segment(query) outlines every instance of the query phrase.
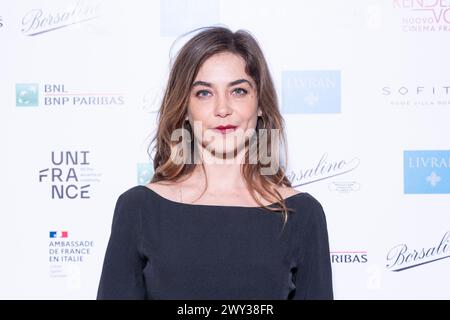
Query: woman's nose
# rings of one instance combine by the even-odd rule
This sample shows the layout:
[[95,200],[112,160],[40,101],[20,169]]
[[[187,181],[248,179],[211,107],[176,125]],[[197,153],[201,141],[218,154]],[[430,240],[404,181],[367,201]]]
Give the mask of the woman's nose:
[[227,95],[219,95],[219,96],[216,103],[215,110],[215,115],[219,116],[224,117],[227,115],[232,113],[232,108],[231,110],[229,99],[225,96]]

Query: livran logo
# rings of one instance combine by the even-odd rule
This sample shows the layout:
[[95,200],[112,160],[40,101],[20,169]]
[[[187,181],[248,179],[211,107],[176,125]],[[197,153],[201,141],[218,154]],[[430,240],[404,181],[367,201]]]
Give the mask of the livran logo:
[[450,194],[450,150],[442,151],[434,150],[418,151],[413,150],[409,151],[404,151],[404,194]]
[[282,112],[291,114],[294,113],[341,113],[341,74],[340,70],[326,70],[324,71],[284,71],[282,75]]
[[35,107],[39,105],[39,85],[37,84],[16,84],[16,106],[19,107]]

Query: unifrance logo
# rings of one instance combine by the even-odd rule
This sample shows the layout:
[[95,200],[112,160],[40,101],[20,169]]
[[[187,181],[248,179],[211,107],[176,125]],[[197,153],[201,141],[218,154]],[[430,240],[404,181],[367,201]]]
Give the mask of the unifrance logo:
[[39,85],[37,84],[16,84],[16,106],[19,107],[37,107],[39,104]]
[[412,150],[410,151],[404,151],[404,194],[450,194],[450,150],[440,151],[423,150],[417,151]]
[[141,185],[145,185],[149,183],[153,175],[153,169],[150,163],[138,163],[137,166],[137,176],[138,184]]
[[310,114],[321,113],[341,113],[341,70],[326,70],[324,71],[283,71],[282,76],[282,112],[286,114],[291,114],[306,113]]
[[82,23],[90,21],[99,17],[101,8],[101,1],[91,0],[87,1],[79,0],[75,2],[74,1],[72,6],[66,6],[59,10],[50,11],[45,8],[34,8],[25,13],[21,21],[22,26],[21,31],[25,36],[35,36],[39,35],[71,26],[78,25]]
[[79,150],[75,151],[52,151],[50,166],[46,168],[39,170],[39,183],[48,183],[50,186],[50,194],[52,199],[90,199],[92,195],[92,185],[100,181],[102,174],[97,172],[92,166],[90,159],[91,155],[89,150]]
[[[121,93],[109,92],[82,92],[69,90],[65,84],[45,84],[40,88],[39,84],[34,83],[32,84],[16,84],[16,107],[36,107],[41,105],[51,107],[74,106],[86,107],[105,106],[124,105],[125,101],[125,97]],[[39,99],[40,95],[39,94],[40,90],[42,94],[42,100]]]
[[450,31],[450,2],[442,0],[392,0],[393,8],[399,12],[401,16],[402,32],[446,32]]
[[434,246],[428,246],[416,248],[410,248],[406,243],[399,244],[390,249],[386,257],[387,261],[386,268],[391,271],[398,272],[436,262],[445,259],[450,258],[450,231],[447,231],[440,239],[438,243],[436,242]]

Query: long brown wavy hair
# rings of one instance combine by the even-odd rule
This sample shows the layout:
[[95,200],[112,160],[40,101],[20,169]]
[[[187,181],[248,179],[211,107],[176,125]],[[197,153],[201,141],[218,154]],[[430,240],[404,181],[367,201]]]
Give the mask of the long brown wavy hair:
[[[187,129],[190,135],[190,146],[191,156],[194,152],[193,140],[193,130],[188,121],[184,121],[187,114],[187,107],[192,84],[201,66],[208,58],[217,53],[228,52],[238,55],[243,58],[246,64],[245,72],[256,82],[258,103],[263,115],[259,116],[255,130],[267,129],[267,137],[268,149],[271,150],[271,144],[276,143],[285,147],[285,159],[287,168],[287,147],[284,129],[284,121],[280,113],[276,93],[266,60],[261,49],[254,37],[247,30],[239,30],[234,33],[226,27],[215,26],[196,29],[187,33],[202,30],[184,44],[177,54],[171,68],[167,85],[158,115],[158,126],[155,137],[151,141],[149,148],[157,140],[150,154],[155,151],[155,156],[153,160],[154,174],[150,182],[166,181],[175,182],[184,177],[189,177],[196,165],[195,163],[175,163],[171,157],[174,148],[179,148],[179,142],[170,140],[173,130],[182,128]],[[258,159],[257,163],[243,163],[241,171],[253,199],[262,207],[271,211],[283,211],[284,223],[287,222],[288,212],[293,210],[287,207],[281,194],[274,187],[281,186],[292,187],[281,165],[277,165],[278,171],[271,175],[261,175],[261,168],[264,168]],[[265,207],[256,195],[255,191],[272,204]],[[278,135],[279,141],[272,141],[273,137],[271,129],[278,129]],[[259,139],[257,143],[257,150],[261,149]],[[246,154],[246,160],[249,156],[249,151],[247,147]],[[271,159],[279,164],[280,160],[278,156],[278,159]],[[206,180],[206,187],[202,194],[206,191],[208,184]],[[270,207],[276,203],[279,207]]]

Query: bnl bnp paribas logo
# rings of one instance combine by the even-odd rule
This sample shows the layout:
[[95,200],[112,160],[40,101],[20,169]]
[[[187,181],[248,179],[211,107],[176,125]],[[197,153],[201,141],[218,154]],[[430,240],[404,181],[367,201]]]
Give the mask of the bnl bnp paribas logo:
[[[46,106],[73,106],[88,107],[103,106],[124,105],[125,101],[124,96],[120,93],[111,92],[107,93],[91,92],[83,92],[70,90],[65,84],[45,84],[41,86],[37,83],[21,83],[16,85],[16,107],[37,107],[41,105]],[[42,94],[40,98],[40,90]]]
[[16,84],[16,106],[19,107],[37,107],[39,104],[39,85],[34,83],[35,84]]
[[413,150],[404,151],[404,194],[450,194],[450,150],[421,150],[419,151]]
[[282,76],[282,112],[286,114],[307,113],[313,114],[318,113],[341,113],[341,74],[340,70],[318,70],[296,71],[283,71]]
[[92,185],[96,183],[100,182],[102,174],[97,172],[92,166],[91,161],[91,152],[88,150],[75,150],[71,151],[52,151],[50,157],[50,165],[43,169],[39,170],[39,183],[50,184],[50,194],[52,199],[90,199],[92,195]]

